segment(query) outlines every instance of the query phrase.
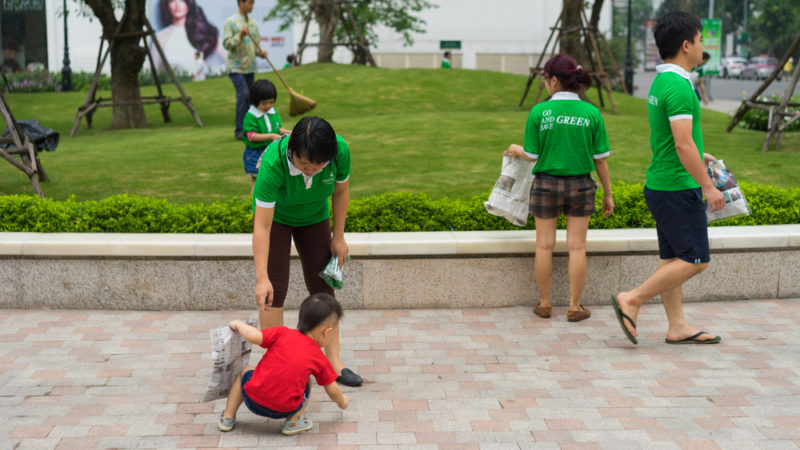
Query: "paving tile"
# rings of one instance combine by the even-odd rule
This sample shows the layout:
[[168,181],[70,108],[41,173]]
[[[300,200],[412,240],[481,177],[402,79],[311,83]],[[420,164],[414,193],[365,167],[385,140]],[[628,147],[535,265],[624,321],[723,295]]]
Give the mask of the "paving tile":
[[[528,307],[435,310],[349,311],[342,325],[342,355],[345,362],[366,378],[363,388],[346,388],[351,407],[341,412],[316,385],[308,413],[316,425],[310,432],[289,438],[280,434],[281,421],[265,420],[240,409],[238,427],[228,434],[217,431],[215,422],[224,402],[200,402],[211,368],[207,330],[233,318],[254,317],[253,311],[0,311],[0,419],[0,450],[7,448],[356,448],[367,449],[438,448],[640,448],[649,449],[718,448],[797,448],[800,444],[800,373],[796,342],[800,341],[800,300],[758,300],[684,305],[689,322],[723,335],[723,343],[713,346],[664,346],[665,318],[660,305],[648,305],[640,315],[641,344],[635,347],[622,339],[611,308],[595,306],[591,320],[571,325],[559,316],[547,322],[532,316]],[[296,311],[286,311],[286,324],[296,325]],[[257,348],[251,363],[264,353]]]

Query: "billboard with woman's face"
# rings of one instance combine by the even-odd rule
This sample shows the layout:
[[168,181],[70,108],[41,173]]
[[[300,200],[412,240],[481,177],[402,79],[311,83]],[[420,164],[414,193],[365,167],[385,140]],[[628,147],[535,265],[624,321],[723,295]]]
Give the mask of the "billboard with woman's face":
[[[173,70],[179,73],[195,74],[202,60],[211,74],[219,74],[225,71],[225,60],[227,53],[222,45],[225,20],[238,13],[237,1],[233,0],[147,0],[147,17],[154,28],[160,45]],[[280,24],[276,21],[264,22],[263,19],[275,4],[277,0],[257,0],[250,16],[258,25],[261,41],[261,47],[269,53],[269,58],[277,67],[281,67],[287,56],[293,52],[293,34],[291,29],[282,32],[278,30]],[[157,70],[163,69],[163,63],[154,48],[153,55]],[[260,59],[258,65],[260,71],[270,70],[268,64]]]

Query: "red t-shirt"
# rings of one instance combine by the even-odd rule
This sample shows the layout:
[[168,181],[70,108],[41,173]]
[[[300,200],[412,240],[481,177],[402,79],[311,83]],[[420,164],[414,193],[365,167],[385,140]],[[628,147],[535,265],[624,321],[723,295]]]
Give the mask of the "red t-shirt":
[[281,326],[262,330],[262,347],[269,349],[256,367],[251,378],[245,385],[244,389],[250,399],[265,407],[278,412],[290,412],[296,410],[301,404],[306,385],[309,381],[309,376],[313,375],[319,385],[326,386],[334,382],[337,376],[335,371],[315,340],[295,330]]

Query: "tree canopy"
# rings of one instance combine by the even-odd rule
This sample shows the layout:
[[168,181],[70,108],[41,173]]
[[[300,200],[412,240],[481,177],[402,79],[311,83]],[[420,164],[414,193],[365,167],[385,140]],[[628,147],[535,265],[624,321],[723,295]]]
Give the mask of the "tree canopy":
[[[414,14],[426,9],[437,7],[428,0],[278,0],[276,5],[264,19],[266,20],[277,19],[282,20],[281,29],[285,30],[299,19],[305,18],[311,10],[320,28],[318,62],[332,62],[333,42],[354,42],[358,39],[357,32],[352,26],[351,20],[341,20],[343,11],[347,12],[347,3],[357,26],[367,43],[373,43],[377,40],[376,28],[380,25],[388,27],[401,34],[406,45],[413,44],[413,33],[424,33],[426,22]],[[354,62],[361,63],[366,62],[360,57],[358,44],[349,46],[354,52]]]

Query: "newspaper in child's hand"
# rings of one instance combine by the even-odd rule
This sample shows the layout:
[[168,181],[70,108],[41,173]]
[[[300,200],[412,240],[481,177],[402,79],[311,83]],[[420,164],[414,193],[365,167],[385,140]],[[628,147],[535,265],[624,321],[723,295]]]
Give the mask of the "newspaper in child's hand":
[[708,172],[715,187],[721,191],[725,198],[726,204],[722,209],[712,212],[709,204],[706,207],[707,218],[709,222],[751,214],[750,209],[736,180],[731,172],[721,159],[708,162]]
[[[221,398],[226,398],[236,377],[249,362],[252,344],[246,340],[238,333],[227,326],[210,330],[210,335],[213,365],[210,379],[202,400],[204,402],[211,401]],[[250,319],[243,322],[257,327],[255,320]]]
[[501,175],[496,182],[488,200],[483,203],[488,213],[498,216],[503,217],[516,226],[524,227],[527,222],[529,211],[531,185],[533,181],[532,171],[535,163],[519,158],[503,155]]

